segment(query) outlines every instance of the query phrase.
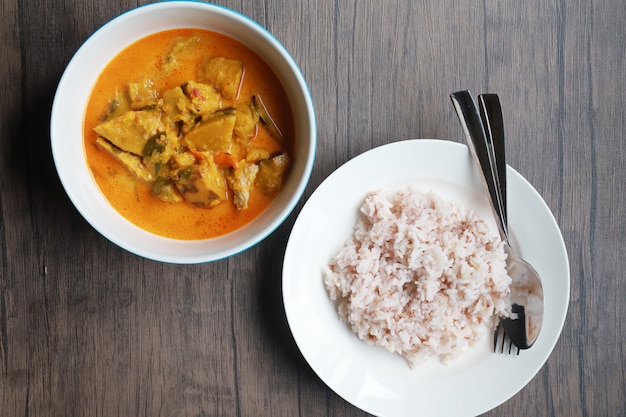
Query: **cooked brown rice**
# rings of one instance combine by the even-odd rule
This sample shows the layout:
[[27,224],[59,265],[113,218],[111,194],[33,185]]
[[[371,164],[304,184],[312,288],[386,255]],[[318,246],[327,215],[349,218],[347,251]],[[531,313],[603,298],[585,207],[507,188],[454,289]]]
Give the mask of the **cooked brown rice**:
[[437,357],[445,361],[466,350],[484,337],[492,327],[494,315],[507,314],[510,279],[507,274],[505,261],[506,257],[501,239],[493,234],[484,220],[473,213],[443,200],[432,192],[421,193],[410,189],[396,193],[376,192],[367,194],[352,236],[332,260],[324,274],[324,283],[332,300],[337,300],[339,315],[362,340],[400,354],[413,366],[430,357]]

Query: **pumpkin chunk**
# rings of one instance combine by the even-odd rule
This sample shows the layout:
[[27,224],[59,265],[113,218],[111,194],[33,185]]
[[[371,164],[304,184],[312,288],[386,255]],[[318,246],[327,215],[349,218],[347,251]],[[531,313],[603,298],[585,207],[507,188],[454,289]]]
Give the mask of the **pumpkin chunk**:
[[220,92],[226,99],[237,99],[240,87],[244,74],[244,68],[242,62],[221,57],[214,57],[203,63],[199,69],[198,76],[200,81],[214,86],[216,90]]
[[166,90],[163,94],[161,105],[166,121],[173,125],[180,123],[184,125],[192,126],[195,122],[196,115],[192,114],[190,110],[191,106],[191,102],[187,96],[186,96],[181,87],[175,87],[169,90]]
[[143,150],[148,140],[156,135],[165,131],[164,127],[162,123],[159,111],[133,111],[131,110],[116,118],[103,122],[95,127],[95,131],[100,135],[122,150],[138,155],[142,155]]
[[158,93],[153,87],[153,83],[151,80],[146,78],[138,82],[128,84],[128,93],[131,103],[131,110],[139,110],[156,107],[158,97]]
[[153,176],[150,171],[142,162],[142,158],[134,154],[122,150],[101,137],[97,137],[96,142],[101,148],[105,150],[116,159],[132,173],[140,179],[149,182],[153,180]]
[[232,138],[237,115],[226,112],[219,112],[207,120],[200,123],[191,131],[185,137],[185,142],[192,149],[200,151],[223,152],[230,153],[233,143]]

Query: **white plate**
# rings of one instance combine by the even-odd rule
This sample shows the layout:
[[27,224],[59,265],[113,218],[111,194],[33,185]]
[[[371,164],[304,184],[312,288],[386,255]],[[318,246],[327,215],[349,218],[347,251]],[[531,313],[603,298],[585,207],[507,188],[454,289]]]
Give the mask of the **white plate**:
[[471,207],[495,226],[476,167],[466,146],[451,142],[425,139],[396,142],[369,151],[349,161],[328,177],[310,197],[296,220],[287,245],[283,268],[283,296],[287,318],[297,345],[312,368],[329,387],[346,400],[365,411],[378,416],[475,416],[496,407],[514,395],[533,378],[548,358],[558,339],[566,316],[569,297],[569,265],[563,238],[550,210],[535,189],[511,167],[507,168],[508,181],[509,227],[521,255],[535,267],[543,279],[545,303],[543,328],[534,346],[517,356],[490,353],[490,337],[447,366],[434,359],[412,370],[400,356],[360,341],[340,319],[322,283],[322,269],[351,235],[357,216],[357,211],[366,193],[378,189],[410,185],[418,188],[431,189],[451,201]]

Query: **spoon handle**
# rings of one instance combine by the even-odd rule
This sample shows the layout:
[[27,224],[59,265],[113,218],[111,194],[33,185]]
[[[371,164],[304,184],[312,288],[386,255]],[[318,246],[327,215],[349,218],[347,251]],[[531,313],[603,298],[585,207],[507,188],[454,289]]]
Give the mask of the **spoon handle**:
[[491,147],[488,142],[483,123],[473,99],[468,91],[460,91],[451,94],[450,96],[465,134],[467,138],[468,146],[475,161],[481,169],[483,179],[483,183],[487,190],[491,200],[491,204],[496,220],[497,225],[502,239],[509,243],[508,236],[506,217],[502,204],[503,199],[500,195],[499,181],[497,178],[497,172],[492,161],[492,154]]
[[490,156],[490,164],[494,171],[494,176],[496,183],[496,188],[498,189],[500,209],[505,233],[508,239],[507,189],[505,141],[502,110],[499,98],[497,94],[480,94],[478,98],[481,117],[485,131],[488,149]]

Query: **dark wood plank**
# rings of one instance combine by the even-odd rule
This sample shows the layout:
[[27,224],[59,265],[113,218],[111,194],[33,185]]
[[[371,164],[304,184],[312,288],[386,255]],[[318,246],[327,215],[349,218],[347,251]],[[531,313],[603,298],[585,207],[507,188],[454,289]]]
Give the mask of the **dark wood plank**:
[[[0,343],[0,416],[84,415],[366,416],[324,385],[302,357],[291,336],[282,305],[281,280],[282,258],[291,227],[304,200],[281,228],[254,248],[226,260],[200,265],[167,265],[139,258],[109,243],[83,220],[67,198],[56,176],[49,143],[49,115],[56,85],[72,54],[92,32],[116,15],[146,1],[119,0],[104,2],[5,0],[0,13]],[[217,2],[247,15],[271,31],[291,52],[305,75],[315,102],[319,129],[317,160],[305,198],[337,167],[372,147],[408,138],[435,138],[464,141],[447,95],[459,89],[500,94],[504,106],[509,163],[529,180],[547,202],[563,232],[570,259],[571,285],[569,315],[557,347],[536,377],[513,398],[484,415],[595,416],[618,415],[626,403],[623,304],[626,294],[622,277],[626,264],[620,250],[625,242],[622,224],[626,207],[624,137],[626,133],[625,93],[626,11],[622,0],[595,0],[584,3],[504,0],[500,2],[417,1],[322,1],[314,2],[221,0]]]

